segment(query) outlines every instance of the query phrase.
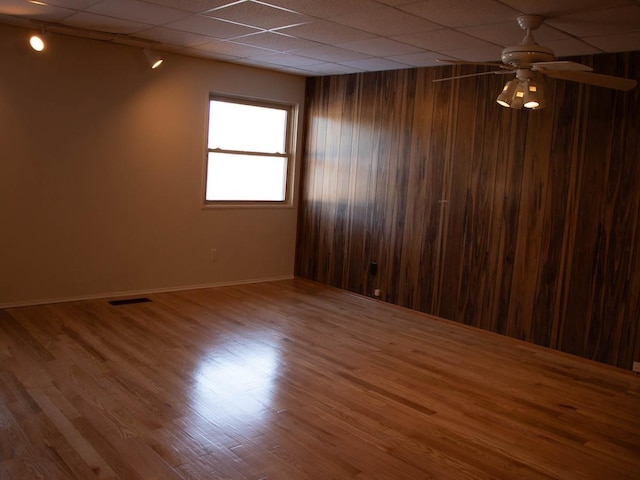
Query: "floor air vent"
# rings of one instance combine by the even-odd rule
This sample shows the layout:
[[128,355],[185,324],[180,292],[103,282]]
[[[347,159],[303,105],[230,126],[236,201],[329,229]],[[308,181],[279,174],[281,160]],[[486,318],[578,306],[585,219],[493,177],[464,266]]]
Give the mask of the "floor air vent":
[[145,297],[126,299],[109,301],[108,303],[111,305],[116,306],[133,304],[150,302],[152,301],[148,298]]

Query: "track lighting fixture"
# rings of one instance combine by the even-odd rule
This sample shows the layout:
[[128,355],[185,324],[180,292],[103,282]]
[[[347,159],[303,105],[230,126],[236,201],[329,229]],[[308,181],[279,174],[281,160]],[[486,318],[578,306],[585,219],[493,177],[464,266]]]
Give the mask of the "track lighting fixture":
[[40,33],[42,34],[35,34],[31,35],[29,39],[29,43],[31,47],[34,51],[40,52],[44,50],[46,46],[44,39],[45,35],[44,36],[44,32]]
[[147,59],[149,64],[152,69],[156,69],[158,67],[163,63],[163,59],[161,58],[159,54],[149,48],[145,48],[143,51]]

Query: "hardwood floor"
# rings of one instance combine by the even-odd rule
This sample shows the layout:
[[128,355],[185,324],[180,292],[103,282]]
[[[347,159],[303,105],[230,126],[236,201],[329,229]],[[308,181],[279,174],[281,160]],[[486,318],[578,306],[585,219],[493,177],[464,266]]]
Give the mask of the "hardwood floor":
[[0,310],[0,479],[361,479],[640,479],[640,377],[619,369],[450,322],[301,279],[288,281],[149,295],[152,302],[117,306],[98,300]]

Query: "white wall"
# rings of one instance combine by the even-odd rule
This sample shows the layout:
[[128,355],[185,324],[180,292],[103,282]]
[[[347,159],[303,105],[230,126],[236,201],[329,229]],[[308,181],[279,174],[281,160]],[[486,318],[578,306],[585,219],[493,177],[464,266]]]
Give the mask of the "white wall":
[[[88,297],[285,277],[293,276],[297,208],[202,209],[202,183],[209,92],[228,93],[300,104],[299,132],[300,136],[305,78],[166,53],[164,66],[153,72],[138,48],[52,34],[49,50],[39,55],[26,47],[27,30],[0,25],[0,255],[0,307]],[[218,262],[209,261],[211,247],[218,249]]]

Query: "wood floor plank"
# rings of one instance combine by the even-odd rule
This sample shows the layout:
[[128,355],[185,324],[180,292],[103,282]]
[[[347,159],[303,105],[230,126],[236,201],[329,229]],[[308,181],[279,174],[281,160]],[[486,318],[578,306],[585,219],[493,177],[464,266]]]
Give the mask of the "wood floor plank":
[[150,302],[116,307],[100,300],[18,308],[0,311],[0,478],[95,479],[229,479],[233,480],[420,479],[558,479],[640,479],[640,377],[616,368],[427,315],[301,279],[150,295]]

